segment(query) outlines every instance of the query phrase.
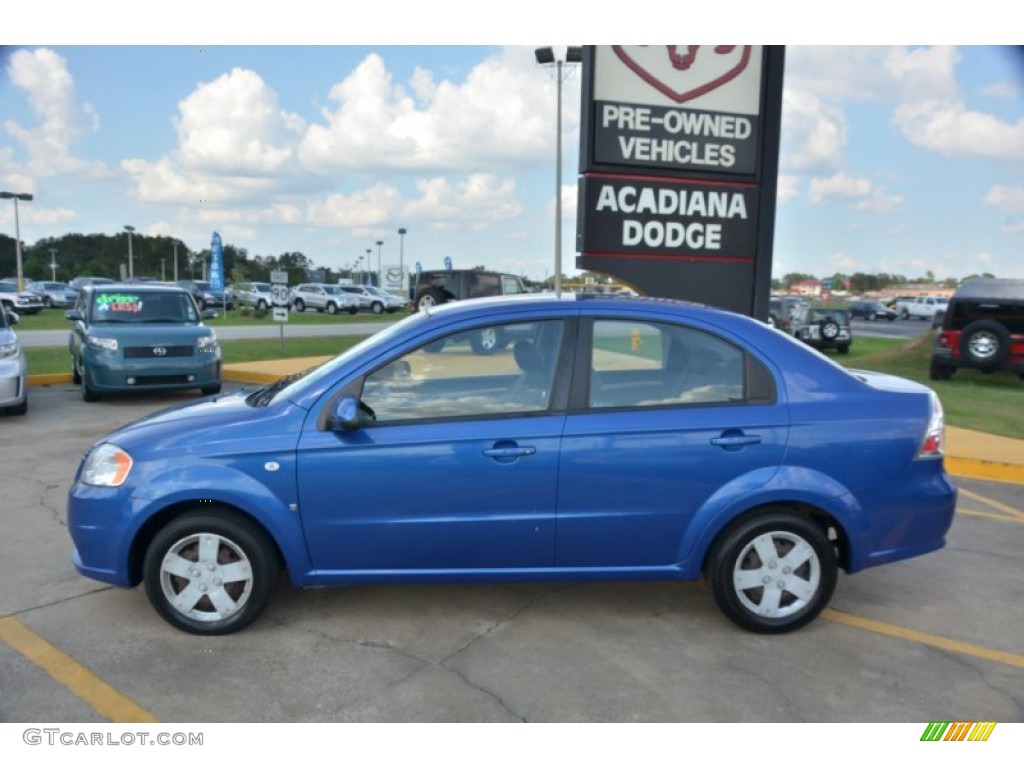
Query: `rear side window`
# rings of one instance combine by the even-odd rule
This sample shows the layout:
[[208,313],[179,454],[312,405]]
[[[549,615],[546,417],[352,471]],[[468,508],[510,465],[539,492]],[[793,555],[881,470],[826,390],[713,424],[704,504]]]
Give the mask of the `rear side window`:
[[774,385],[772,377],[762,364],[731,343],[709,333],[692,328],[667,324],[616,320],[596,320],[593,329],[588,404],[589,408],[612,408],[672,405],[763,403],[774,401]]

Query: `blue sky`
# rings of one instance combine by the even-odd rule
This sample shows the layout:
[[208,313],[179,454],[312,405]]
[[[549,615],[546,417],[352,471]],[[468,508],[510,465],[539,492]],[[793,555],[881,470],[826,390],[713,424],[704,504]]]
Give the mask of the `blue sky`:
[[[346,268],[382,240],[383,262],[398,263],[399,227],[405,227],[404,262],[439,268],[447,255],[458,266],[481,264],[539,279],[552,274],[556,85],[551,70],[536,66],[532,46],[112,45],[9,46],[0,52],[0,189],[36,195],[20,207],[21,238],[28,243],[69,232],[116,233],[129,223],[142,233],[177,236],[192,250],[208,249],[212,231],[255,256],[300,250],[321,267]],[[788,46],[774,273],[886,272],[943,278],[986,272],[1024,279],[1024,59],[1019,47],[950,47]],[[578,71],[564,82],[563,261],[573,273],[580,81]],[[0,232],[14,235],[13,205],[0,205]],[[75,43],[73,33],[53,36]]]

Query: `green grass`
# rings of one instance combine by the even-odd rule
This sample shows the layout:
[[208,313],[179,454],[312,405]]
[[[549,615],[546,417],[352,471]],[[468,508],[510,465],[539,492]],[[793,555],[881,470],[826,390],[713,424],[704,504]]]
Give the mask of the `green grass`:
[[[831,351],[826,354],[845,366],[894,374],[922,383],[934,389],[940,396],[950,425],[1013,438],[1024,438],[1024,384],[1016,375],[1005,373],[987,375],[971,370],[959,370],[950,381],[929,381],[928,374],[933,333],[929,332],[911,341],[857,336],[847,355],[838,355]],[[284,353],[279,338],[221,342],[223,358],[227,364],[296,357],[335,355],[359,341],[360,337],[338,336],[334,337],[286,338]],[[66,347],[25,348],[31,374],[68,373],[70,369]]]
[[[345,326],[355,323],[392,323],[402,318],[408,313],[401,311],[390,314],[374,315],[367,312],[362,312],[352,315],[345,313],[334,316],[313,311],[302,312],[304,313],[290,312],[287,325],[311,325],[316,324]],[[45,309],[36,315],[22,315],[17,326],[17,331],[40,330],[60,330],[70,328],[70,322],[64,317],[65,309]],[[213,328],[228,326],[267,326],[276,324],[269,312],[263,317],[256,317],[252,315],[242,315],[238,310],[232,310],[216,318],[204,321]]]

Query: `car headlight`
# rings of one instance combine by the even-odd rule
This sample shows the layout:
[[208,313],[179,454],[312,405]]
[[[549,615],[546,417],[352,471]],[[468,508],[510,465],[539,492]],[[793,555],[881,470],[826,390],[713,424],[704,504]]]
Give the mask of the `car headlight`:
[[110,351],[118,351],[118,343],[117,339],[97,336],[91,334],[86,336],[86,341],[89,346],[96,349],[100,349]]
[[19,343],[17,341],[6,344],[0,344],[0,358],[16,357],[19,353]]
[[81,475],[81,481],[86,484],[97,486],[118,487],[124,483],[128,476],[133,465],[133,459],[126,451],[111,443],[104,443],[93,450],[86,460]]
[[211,349],[217,347],[217,337],[215,332],[211,332],[209,335],[203,336],[197,338],[197,347],[200,349]]

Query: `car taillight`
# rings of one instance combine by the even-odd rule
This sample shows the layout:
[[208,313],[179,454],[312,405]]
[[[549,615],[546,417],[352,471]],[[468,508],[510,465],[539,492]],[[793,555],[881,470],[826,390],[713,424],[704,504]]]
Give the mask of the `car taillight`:
[[950,331],[941,331],[936,338],[935,346],[940,348],[949,349],[953,348]]
[[931,414],[927,430],[916,458],[927,458],[942,457],[944,449],[944,412],[938,396],[933,391],[930,395],[931,403]]

